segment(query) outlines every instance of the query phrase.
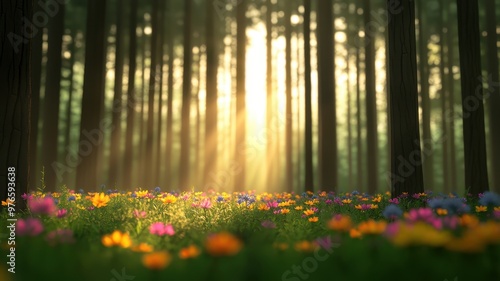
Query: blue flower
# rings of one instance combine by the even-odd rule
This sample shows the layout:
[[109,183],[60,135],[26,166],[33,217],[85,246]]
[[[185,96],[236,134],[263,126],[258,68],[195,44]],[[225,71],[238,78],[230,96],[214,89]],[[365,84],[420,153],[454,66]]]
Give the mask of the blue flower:
[[76,199],[76,197],[72,195],[68,197],[68,201],[75,201]]
[[398,206],[394,204],[390,204],[385,208],[383,212],[383,216],[388,219],[398,218],[402,216],[403,215],[403,211]]
[[132,199],[133,198],[136,198],[137,196],[137,194],[135,192],[131,194]]
[[224,197],[222,196],[218,196],[216,200],[219,202],[223,202],[224,201]]
[[113,193],[113,190],[109,189],[108,191],[107,189],[107,194],[109,195]]
[[84,192],[84,190],[83,189],[79,189],[78,193],[83,194]]
[[161,187],[155,187],[154,192],[159,193],[161,189],[159,188]]
[[360,193],[356,190],[355,190],[350,193],[353,195],[357,195]]
[[500,206],[500,195],[497,194],[492,192],[486,191],[483,195],[481,199],[479,201],[480,205],[485,206]]

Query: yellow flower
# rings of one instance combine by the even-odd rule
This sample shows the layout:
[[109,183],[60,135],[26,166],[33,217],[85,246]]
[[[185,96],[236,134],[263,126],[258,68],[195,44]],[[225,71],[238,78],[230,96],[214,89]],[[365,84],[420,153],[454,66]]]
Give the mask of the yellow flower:
[[6,201],[2,201],[1,204],[2,202],[2,206],[7,206],[10,204],[8,203],[13,204],[15,203],[15,202],[11,200],[8,198],[7,197]]
[[401,223],[399,227],[398,231],[395,236],[391,238],[393,243],[398,246],[418,245],[439,246],[443,246],[447,244],[452,237],[450,233],[446,231],[441,231],[436,229],[432,226],[422,222],[420,222],[414,225],[409,225]]
[[387,224],[385,221],[381,221],[369,220],[367,221],[361,222],[358,226],[358,230],[363,234],[380,234],[384,232],[386,228]]
[[149,269],[156,270],[160,270],[166,268],[170,263],[172,258],[170,254],[168,252],[162,251],[160,252],[156,252],[148,254],[145,254],[142,258],[142,262],[145,267]]
[[148,195],[149,191],[145,190],[139,190],[141,191],[136,191],[135,193],[137,196],[137,198],[142,198]]
[[500,206],[498,207],[494,207],[494,211],[500,212]]
[[311,217],[307,220],[310,222],[318,222],[318,220],[319,218],[315,216],[316,217]]
[[319,196],[322,197],[326,197],[327,195],[328,194],[324,191],[323,190],[320,194],[319,192]]
[[476,206],[475,208],[476,212],[486,212],[487,210],[487,206]]
[[301,206],[297,206],[293,209],[298,210],[300,210],[298,211],[303,210],[303,207]]
[[350,199],[343,199],[342,202],[344,204],[349,204],[353,201]]
[[150,245],[146,243],[141,243],[138,245],[133,247],[132,250],[136,252],[143,252],[148,253],[153,251],[153,246]]
[[381,197],[377,197],[373,199],[372,202],[379,203],[381,202],[382,198]]
[[334,217],[328,222],[328,228],[331,229],[335,231],[346,232],[350,230],[352,226],[352,222],[349,216],[339,215],[338,215]]
[[369,199],[365,197],[361,198],[361,201],[368,201]]
[[378,209],[378,205],[374,204],[371,204],[370,207],[370,209]]
[[308,216],[313,215],[315,212],[313,210],[309,209],[303,212],[306,216]]
[[359,204],[354,206],[356,207],[355,208],[359,210],[362,209],[361,205]]
[[160,199],[162,202],[166,204],[171,203],[175,203],[177,201],[177,197],[176,197],[173,195],[169,194],[163,198]]
[[130,237],[128,233],[123,233],[119,230],[115,230],[114,232],[108,235],[104,235],[101,240],[103,245],[107,247],[118,246],[124,248],[128,248],[131,246],[132,242]]
[[209,254],[213,256],[231,256],[237,254],[241,249],[243,245],[241,241],[236,237],[230,233],[226,232],[219,232],[221,233],[214,234],[208,237],[205,244],[206,249]]
[[280,203],[277,205],[280,207],[286,207],[290,206],[290,202],[289,201],[285,201]]
[[98,208],[105,207],[110,200],[110,198],[107,194],[106,196],[104,193],[97,194],[97,193],[89,200],[91,200],[93,205]]
[[286,214],[290,212],[290,209],[286,208],[282,208],[284,209],[281,209],[281,214]]
[[459,221],[461,226],[467,227],[469,228],[477,226],[479,224],[479,220],[476,216],[468,214],[464,214],[460,219]]
[[187,259],[194,258],[200,255],[200,250],[197,246],[193,245],[191,245],[189,246],[181,249],[179,253],[180,258],[183,259]]
[[319,200],[315,199],[311,200],[309,200],[304,203],[305,204],[311,206],[316,204],[319,203]]
[[449,212],[445,209],[440,208],[436,209],[437,214],[441,216],[446,216],[448,213]]
[[270,209],[270,207],[263,203],[261,203],[258,208],[258,210],[263,210],[265,211]]

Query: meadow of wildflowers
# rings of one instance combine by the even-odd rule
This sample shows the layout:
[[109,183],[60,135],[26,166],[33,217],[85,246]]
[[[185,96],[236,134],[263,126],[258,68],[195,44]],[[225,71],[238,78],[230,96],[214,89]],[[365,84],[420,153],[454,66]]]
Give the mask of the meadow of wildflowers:
[[[417,194],[405,194],[392,200],[388,193],[370,196],[356,192],[338,194],[322,192],[297,194],[291,193],[269,193],[165,192],[160,189],[125,192],[114,190],[95,192],[76,191],[64,188],[60,192],[49,194],[38,192],[23,195],[30,210],[19,214],[16,226],[16,274],[6,274],[5,263],[0,264],[0,280],[226,280],[230,281],[245,280],[437,280],[500,280],[500,195],[488,192],[475,197],[427,193]],[[7,214],[3,207],[0,224],[3,232],[6,228]],[[11,248],[5,241],[1,241],[2,252],[6,252]]]

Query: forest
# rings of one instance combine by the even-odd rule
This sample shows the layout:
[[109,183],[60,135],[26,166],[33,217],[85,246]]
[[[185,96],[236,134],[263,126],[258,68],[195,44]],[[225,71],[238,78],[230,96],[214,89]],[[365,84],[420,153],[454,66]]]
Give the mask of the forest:
[[[4,250],[17,253],[18,264],[34,267],[39,275],[53,265],[35,263],[28,253],[51,251],[52,259],[68,259],[71,246],[80,254],[73,258],[87,268],[96,267],[90,259],[115,266],[80,275],[85,281],[101,274],[117,278],[123,263],[147,280],[171,275],[192,280],[306,280],[310,275],[284,270],[299,261],[307,268],[304,256],[320,249],[328,250],[340,238],[338,253],[324,263],[345,262],[367,247],[397,258],[411,253],[403,246],[444,247],[447,253],[418,252],[436,263],[455,256],[458,261],[443,271],[421,264],[436,281],[461,276],[466,279],[465,260],[453,255],[453,251],[477,253],[476,267],[485,267],[484,278],[500,277],[497,266],[500,255],[500,118],[499,65],[500,3],[494,0],[391,0],[381,1],[353,0],[2,0],[0,7],[0,187],[2,230],[15,216],[18,246]],[[108,255],[86,247],[97,243],[106,248],[137,248],[118,259],[121,249]],[[336,265],[338,276],[370,278],[362,273]],[[267,258],[259,263],[260,275],[249,270],[246,263],[263,254]],[[186,272],[184,260],[197,259],[199,272]],[[329,272],[320,268],[306,271],[324,281]],[[413,231],[429,238],[416,238],[406,227],[422,220]],[[79,269],[68,266],[59,277],[66,278]],[[373,272],[378,266],[368,264],[374,257],[366,258],[365,272]],[[24,272],[11,280],[28,280],[34,276]],[[232,260],[211,263],[219,256],[234,256]],[[251,245],[271,244],[252,253]],[[62,248],[49,248],[54,236]],[[137,252],[145,252],[139,269]],[[452,239],[447,231],[464,234]],[[166,267],[174,273],[157,274]],[[273,272],[266,264],[279,264]],[[389,226],[399,222],[399,232]],[[319,237],[328,237],[327,248]],[[28,243],[30,235],[41,240]],[[287,258],[278,262],[283,251]]]

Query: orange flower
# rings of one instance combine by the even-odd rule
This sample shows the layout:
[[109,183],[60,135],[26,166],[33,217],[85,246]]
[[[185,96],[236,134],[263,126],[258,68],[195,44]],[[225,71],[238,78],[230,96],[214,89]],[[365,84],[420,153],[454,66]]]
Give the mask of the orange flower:
[[303,212],[306,216],[308,216],[313,215],[315,212],[313,210],[309,209]]
[[261,203],[258,208],[258,210],[262,210],[265,211],[270,209],[270,207],[263,203]]
[[486,212],[487,210],[487,206],[476,206],[475,208],[476,212]]
[[440,208],[436,209],[437,214],[441,216],[446,216],[448,213],[449,212],[445,209]]
[[479,224],[479,220],[476,216],[468,214],[464,214],[460,219],[460,225],[469,228],[477,226]]
[[353,201],[350,199],[343,199],[342,202],[344,204],[349,204]]
[[14,204],[15,202],[11,200],[8,198],[7,197],[6,201],[2,201],[1,204],[2,202],[2,206],[8,206],[10,204]]
[[171,256],[168,252],[163,251],[161,252],[156,252],[148,254],[146,254],[142,257],[142,261],[143,265],[149,269],[155,270],[159,270],[163,269],[169,265],[171,261],[172,257]]
[[303,207],[301,206],[297,206],[293,209],[298,210],[303,210]]
[[197,246],[193,245],[191,245],[189,246],[181,249],[179,253],[180,258],[183,259],[187,259],[194,258],[200,255],[200,250]]
[[153,251],[153,247],[150,245],[146,243],[141,243],[138,245],[133,247],[131,251],[140,252],[148,253]]
[[315,216],[316,217],[311,217],[307,220],[310,222],[318,222],[318,220],[319,218]]
[[387,224],[385,221],[379,221],[370,220],[362,222],[358,225],[358,230],[363,234],[380,234],[384,232]]
[[106,196],[104,193],[97,194],[97,193],[89,200],[91,200],[93,205],[98,208],[105,207],[110,200],[110,198],[107,194]]
[[352,226],[352,222],[349,216],[338,215],[334,217],[328,222],[328,228],[333,230],[342,232],[346,232],[350,230]]
[[226,232],[222,232],[212,235],[207,238],[205,246],[208,253],[213,256],[229,256],[237,254],[241,249],[243,245],[241,241],[236,237],[230,233]]
[[374,204],[371,204],[370,207],[370,209],[378,209],[378,205]]
[[283,251],[287,249],[288,249],[289,245],[286,243],[274,243],[273,246],[277,249]]
[[171,203],[175,203],[177,201],[177,197],[176,197],[173,195],[169,194],[163,198],[159,199],[164,203],[167,204]]
[[351,238],[360,238],[362,237],[362,233],[356,229],[352,228],[354,229],[350,229],[349,234]]
[[123,248],[127,248],[131,246],[132,242],[130,237],[128,233],[123,233],[119,230],[115,230],[114,232],[108,235],[104,235],[101,240],[103,245],[107,247],[118,246],[122,247]]
[[494,211],[499,212],[500,212],[500,206],[498,207],[494,207]]
[[373,199],[372,202],[379,203],[380,203],[382,198],[381,197],[377,197]]
[[305,240],[303,241],[297,242],[294,247],[295,249],[296,250],[302,252],[311,252],[313,251],[318,247],[317,244],[313,243],[314,242],[306,241]]
[[286,214],[290,212],[290,209],[284,208],[282,209],[281,210],[281,214]]

